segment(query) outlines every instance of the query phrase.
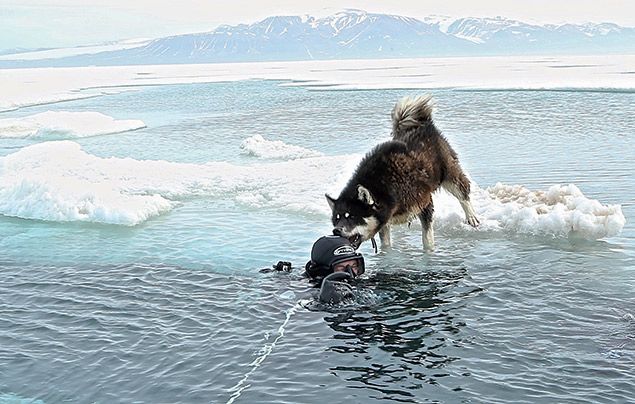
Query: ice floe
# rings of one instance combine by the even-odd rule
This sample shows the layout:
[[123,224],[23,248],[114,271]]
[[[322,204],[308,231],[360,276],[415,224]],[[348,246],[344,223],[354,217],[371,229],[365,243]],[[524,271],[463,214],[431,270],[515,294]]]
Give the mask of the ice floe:
[[[52,141],[29,146],[0,159],[0,215],[55,221],[83,221],[132,226],[169,211],[192,197],[232,200],[248,208],[284,211],[296,214],[329,215],[329,209],[324,197],[325,192],[336,195],[349,179],[362,155],[312,157],[244,166],[221,162],[193,164],[126,158],[101,158],[85,152],[77,143],[70,141]],[[554,185],[546,190],[531,191],[521,185],[498,184],[484,189],[473,183],[472,201],[482,226],[475,230],[464,223],[463,213],[456,199],[444,192],[435,192],[435,226],[440,229],[460,229],[465,231],[502,232],[560,237],[574,235],[591,240],[617,235],[626,223],[620,205],[607,205],[587,197],[574,185]]]

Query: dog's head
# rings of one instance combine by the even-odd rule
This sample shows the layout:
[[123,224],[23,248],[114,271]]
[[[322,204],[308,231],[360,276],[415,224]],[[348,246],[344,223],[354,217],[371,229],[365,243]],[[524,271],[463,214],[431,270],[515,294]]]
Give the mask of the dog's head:
[[357,185],[357,194],[350,197],[342,195],[337,199],[335,199],[326,194],[326,198],[332,211],[333,234],[348,238],[352,245],[356,249],[365,241],[370,239],[379,231],[381,224],[378,214],[379,208],[369,190],[361,185]]

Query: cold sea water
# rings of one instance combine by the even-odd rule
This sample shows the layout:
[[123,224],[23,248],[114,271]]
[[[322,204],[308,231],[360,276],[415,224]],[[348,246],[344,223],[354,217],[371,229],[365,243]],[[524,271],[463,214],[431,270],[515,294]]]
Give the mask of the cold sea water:
[[[153,86],[89,99],[24,108],[0,114],[0,220],[0,403],[189,403],[460,402],[483,403],[626,403],[635,397],[635,162],[635,94],[627,91],[429,91],[436,101],[435,121],[457,151],[473,182],[473,201],[482,226],[475,230],[464,224],[458,203],[444,193],[436,195],[436,251],[423,253],[419,223],[393,229],[393,249],[375,254],[368,242],[362,246],[368,271],[356,286],[357,301],[334,306],[319,305],[302,271],[314,239],[331,231],[324,192],[336,195],[365,152],[390,136],[390,110],[399,97],[426,93],[420,90],[320,91],[276,81],[244,81],[228,83]],[[142,120],[103,136],[90,126],[96,112],[120,120]],[[294,263],[293,273],[259,273],[281,259]],[[70,129],[59,123],[87,118],[89,126]]]

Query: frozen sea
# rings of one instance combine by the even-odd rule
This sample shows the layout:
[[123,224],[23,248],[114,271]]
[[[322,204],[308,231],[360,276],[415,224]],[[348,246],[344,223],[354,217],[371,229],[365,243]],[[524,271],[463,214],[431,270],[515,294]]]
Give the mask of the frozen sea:
[[[635,77],[630,64],[556,58],[474,60],[441,60],[202,66],[0,70],[0,82],[6,90],[0,100],[0,224],[0,403],[110,403],[114,402],[187,403],[457,402],[484,403],[626,403],[635,397],[635,97]],[[367,275],[356,284],[357,302],[329,307],[315,303],[315,291],[301,274],[314,240],[331,230],[324,192],[337,195],[366,151],[390,136],[390,109],[400,97],[430,93],[436,102],[435,121],[456,150],[473,183],[472,199],[482,225],[476,230],[464,224],[459,204],[445,193],[435,194],[435,252],[423,253],[419,224],[394,229],[392,250],[375,253],[367,243],[360,248],[367,260]],[[500,73],[482,76],[486,85],[476,86],[478,75],[453,76],[455,71],[472,70],[481,63]],[[259,273],[281,259],[293,262],[293,273]]]

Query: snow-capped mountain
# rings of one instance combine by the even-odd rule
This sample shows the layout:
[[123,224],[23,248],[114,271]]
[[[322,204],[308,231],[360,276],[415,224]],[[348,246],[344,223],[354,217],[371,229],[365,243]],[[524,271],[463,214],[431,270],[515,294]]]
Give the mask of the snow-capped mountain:
[[590,52],[599,53],[622,52],[632,52],[635,48],[633,41],[635,34],[635,28],[624,28],[611,23],[593,24],[589,23],[580,25],[571,24],[555,25],[537,25],[497,17],[499,18],[462,18],[455,21],[449,26],[445,32],[456,37],[471,41],[480,45],[478,49],[488,54],[500,54],[535,53],[539,52],[554,53],[577,53]]
[[14,66],[37,65],[45,66],[151,64],[326,59],[423,57],[432,56],[541,54],[604,53],[635,53],[635,28],[625,28],[612,23],[590,24],[537,25],[503,18],[469,18],[427,17],[422,20],[401,16],[369,13],[357,10],[348,10],[323,18],[292,16],[273,16],[253,24],[223,25],[210,32],[180,35],[156,39],[137,47],[101,53],[35,61],[3,60],[0,66]]
[[209,33],[174,36],[155,40],[142,49],[130,52],[125,56],[137,59],[158,59],[176,62],[183,60],[198,61],[237,61],[322,59],[417,56],[443,54],[449,46],[456,51],[468,51],[465,41],[440,31],[437,27],[412,18],[361,12],[343,12],[325,18],[317,19],[310,17],[270,17],[252,25],[222,26]]

